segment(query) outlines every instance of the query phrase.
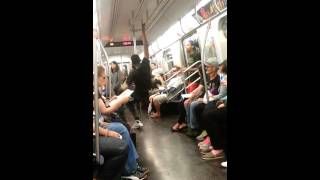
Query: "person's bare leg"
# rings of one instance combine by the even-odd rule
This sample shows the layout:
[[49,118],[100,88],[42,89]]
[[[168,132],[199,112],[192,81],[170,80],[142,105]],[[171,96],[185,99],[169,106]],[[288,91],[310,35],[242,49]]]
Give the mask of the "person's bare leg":
[[154,113],[149,117],[155,118],[160,117],[160,104],[157,99],[153,99],[153,103],[155,107],[156,111],[156,113]]
[[155,95],[151,95],[149,98],[149,102],[152,102],[153,98],[158,94],[153,94]]

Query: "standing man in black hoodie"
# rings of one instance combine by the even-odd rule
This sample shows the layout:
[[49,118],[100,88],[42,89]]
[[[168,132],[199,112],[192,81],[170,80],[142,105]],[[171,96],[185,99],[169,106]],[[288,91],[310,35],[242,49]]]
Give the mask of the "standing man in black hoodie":
[[145,101],[149,97],[149,93],[148,92],[151,88],[151,71],[149,57],[148,47],[148,43],[146,37],[145,29],[145,25],[143,22],[142,27],[142,37],[144,49],[144,57],[141,62],[140,58],[137,54],[133,54],[131,57],[132,65],[132,70],[129,74],[127,79],[127,83],[129,87],[134,87],[134,91],[131,96],[132,96],[133,100],[132,102],[128,103],[128,107],[135,119],[135,123],[133,127],[135,128],[139,128],[143,126],[143,124],[139,118],[136,108],[140,108],[138,107],[142,105],[140,104]]

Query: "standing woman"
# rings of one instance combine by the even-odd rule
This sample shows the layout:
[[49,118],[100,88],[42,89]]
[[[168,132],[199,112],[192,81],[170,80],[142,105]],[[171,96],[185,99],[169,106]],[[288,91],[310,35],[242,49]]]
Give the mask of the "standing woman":
[[111,80],[112,90],[113,88],[112,94],[115,95],[119,95],[120,93],[120,87],[122,83],[122,82],[124,79],[124,77],[121,71],[120,70],[118,63],[114,61],[112,61],[111,64],[111,74],[112,72]]

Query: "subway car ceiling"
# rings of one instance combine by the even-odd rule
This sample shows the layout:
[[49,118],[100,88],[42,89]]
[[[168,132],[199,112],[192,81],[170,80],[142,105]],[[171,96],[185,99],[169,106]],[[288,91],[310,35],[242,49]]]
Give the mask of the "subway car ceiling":
[[[188,59],[188,54],[186,48],[188,42],[196,42],[199,49],[206,47],[203,53],[207,56],[214,56],[220,61],[227,59],[227,6],[226,1],[222,0],[211,1],[211,0],[136,0],[97,0],[99,15],[98,14],[101,41],[105,44],[109,42],[116,42],[133,41],[135,36],[136,40],[141,40],[141,21],[146,23],[147,36],[149,44],[150,61],[160,64],[166,64],[164,68],[166,71],[173,65],[187,66],[189,64]],[[110,61],[114,60],[118,62],[130,63],[130,57],[134,52],[133,46],[126,46],[124,47],[109,47],[105,48],[108,54]],[[143,57],[143,46],[137,46],[136,53]],[[204,35],[208,27],[210,23],[210,29],[206,41]],[[211,45],[211,48],[207,48]]]

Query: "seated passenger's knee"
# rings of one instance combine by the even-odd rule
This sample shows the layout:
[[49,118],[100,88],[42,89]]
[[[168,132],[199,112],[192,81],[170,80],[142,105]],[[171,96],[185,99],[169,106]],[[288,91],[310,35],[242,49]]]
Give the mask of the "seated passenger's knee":
[[120,140],[118,144],[118,149],[120,153],[127,153],[129,151],[129,147],[127,142],[123,140]]

